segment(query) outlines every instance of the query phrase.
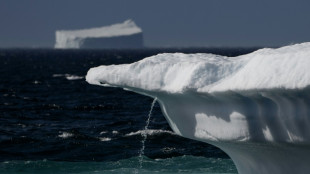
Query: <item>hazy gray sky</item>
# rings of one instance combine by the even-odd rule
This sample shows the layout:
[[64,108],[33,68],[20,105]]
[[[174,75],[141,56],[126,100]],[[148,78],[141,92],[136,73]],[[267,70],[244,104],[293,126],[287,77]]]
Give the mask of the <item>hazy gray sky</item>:
[[55,40],[55,30],[62,29],[78,29],[96,27],[122,22],[127,19],[132,19],[143,29],[144,33],[145,45],[151,47],[182,46],[274,46],[310,41],[310,0],[158,0],[154,1],[148,0],[0,0],[0,47],[53,47]]

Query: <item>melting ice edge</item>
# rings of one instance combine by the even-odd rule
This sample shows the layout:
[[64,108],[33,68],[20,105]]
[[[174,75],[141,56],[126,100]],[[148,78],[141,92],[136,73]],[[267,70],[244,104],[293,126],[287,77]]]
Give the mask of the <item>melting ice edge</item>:
[[310,76],[310,42],[282,47],[277,49],[264,48],[249,54],[235,57],[228,57],[211,54],[195,54],[167,53],[149,57],[137,62],[130,64],[103,66],[96,67],[89,70],[86,77],[87,82],[97,85],[119,87],[158,99],[163,113],[174,132],[181,136],[213,144],[226,152],[233,160],[240,174],[271,173],[275,174],[296,173],[308,173],[310,169],[309,163],[310,159]]

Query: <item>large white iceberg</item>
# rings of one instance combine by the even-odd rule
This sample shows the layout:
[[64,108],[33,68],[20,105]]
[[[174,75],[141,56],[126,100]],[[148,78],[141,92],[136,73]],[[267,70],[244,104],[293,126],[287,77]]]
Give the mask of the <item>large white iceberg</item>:
[[184,137],[210,143],[222,149],[233,159],[240,174],[275,174],[306,173],[310,172],[310,81],[310,43],[303,43],[275,49],[261,49],[252,53],[235,57],[228,57],[210,54],[184,54],[180,53],[156,55],[131,64],[103,66],[96,67],[89,70],[86,77],[87,82],[97,85],[119,87],[158,99],[161,109],[174,132]]
[[138,48],[143,47],[143,34],[141,29],[136,25],[134,21],[130,20],[127,20],[122,23],[96,28],[76,30],[62,30],[56,31],[56,41],[55,48]]

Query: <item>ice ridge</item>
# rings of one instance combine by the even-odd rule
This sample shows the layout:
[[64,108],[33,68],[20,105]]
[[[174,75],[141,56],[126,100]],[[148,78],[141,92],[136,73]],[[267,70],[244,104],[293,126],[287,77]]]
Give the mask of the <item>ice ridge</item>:
[[276,49],[265,48],[246,55],[234,57],[228,57],[210,54],[195,54],[169,53],[159,54],[131,64],[113,66],[102,66],[90,69],[86,77],[87,81],[92,84],[108,84],[114,86],[119,86],[129,88],[134,88],[153,91],[163,91],[171,93],[181,93],[188,90],[192,90],[200,92],[216,92],[232,90],[234,91],[243,90],[252,90],[278,88],[292,89],[299,88],[304,88],[310,84],[310,73],[309,69],[310,61],[310,43],[304,43],[284,47]]

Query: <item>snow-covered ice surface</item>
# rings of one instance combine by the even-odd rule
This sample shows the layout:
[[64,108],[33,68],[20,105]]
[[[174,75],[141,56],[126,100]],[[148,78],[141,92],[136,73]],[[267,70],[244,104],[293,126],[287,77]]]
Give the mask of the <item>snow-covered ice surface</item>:
[[309,69],[310,61],[310,43],[305,43],[274,49],[265,48],[246,55],[235,57],[228,57],[210,54],[194,54],[172,53],[166,53],[146,58],[140,61],[129,65],[103,66],[90,69],[87,76],[87,82],[94,84],[106,83],[110,85],[153,91],[164,91],[170,93],[183,93],[187,91],[195,91],[208,93],[232,90],[244,90],[281,88],[290,89],[303,88],[310,84],[310,73]]
[[185,137],[209,143],[222,148],[234,161],[240,174],[271,173],[275,174],[302,173],[309,173],[310,147],[310,43],[303,43],[275,49],[264,48],[246,55],[234,57],[228,57],[210,54],[184,54],[180,53],[156,55],[131,64],[103,66],[90,69],[86,77],[89,83],[97,85],[119,87],[158,99],[161,109],[174,132]]
[[56,31],[56,41],[55,48],[78,48],[82,45],[84,40],[90,38],[108,38],[126,36],[142,33],[142,30],[136,25],[134,21],[130,20],[127,20],[122,23],[116,24],[115,24],[108,26],[87,29],[75,30],[60,30]]

